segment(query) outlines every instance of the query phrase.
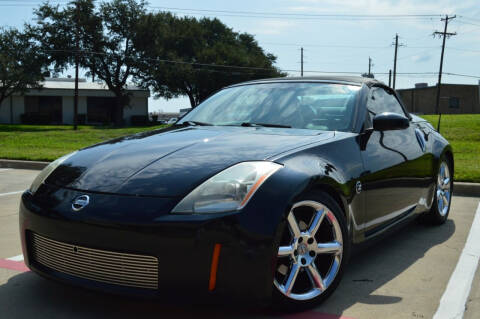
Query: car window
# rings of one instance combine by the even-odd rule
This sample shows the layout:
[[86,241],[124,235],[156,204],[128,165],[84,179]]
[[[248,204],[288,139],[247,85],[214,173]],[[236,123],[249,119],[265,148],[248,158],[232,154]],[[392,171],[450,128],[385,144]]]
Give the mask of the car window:
[[289,82],[287,83],[264,83],[238,86],[225,89],[216,94],[198,106],[184,117],[179,123],[180,124],[186,121],[194,121],[218,125],[240,125],[244,123],[257,123],[286,126],[301,129],[351,131],[357,94],[361,86],[340,84],[320,83],[307,83]]
[[403,109],[398,101],[394,95],[386,91],[382,88],[373,88],[370,93],[368,102],[367,107],[369,112],[372,119],[375,114],[379,114],[385,112],[390,112],[405,115]]

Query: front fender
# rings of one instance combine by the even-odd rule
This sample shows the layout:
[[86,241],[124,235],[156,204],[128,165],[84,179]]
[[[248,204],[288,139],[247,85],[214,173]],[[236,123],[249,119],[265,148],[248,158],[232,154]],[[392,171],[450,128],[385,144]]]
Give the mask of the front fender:
[[357,193],[357,183],[361,183],[361,177],[364,172],[364,168],[359,145],[355,134],[347,134],[339,133],[336,138],[328,142],[299,151],[275,160],[284,164],[283,173],[292,189],[288,204],[293,205],[301,195],[314,190],[321,190],[326,192],[335,199],[344,212],[346,218],[349,231],[354,242],[361,241],[363,236],[359,225],[363,225],[364,217],[364,197],[362,192]]
[[450,143],[439,133],[435,131],[432,135],[433,136],[432,143],[432,153],[434,156],[436,162],[434,167],[438,168],[440,164],[440,159],[445,156],[451,161],[452,169],[452,176],[454,172],[454,160],[453,149]]

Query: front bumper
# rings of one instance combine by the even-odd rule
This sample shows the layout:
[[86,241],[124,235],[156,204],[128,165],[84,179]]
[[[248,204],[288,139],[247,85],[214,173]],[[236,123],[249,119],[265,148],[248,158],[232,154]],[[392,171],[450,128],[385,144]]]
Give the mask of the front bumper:
[[[257,223],[253,223],[252,216],[260,213],[250,208],[251,212],[231,213],[204,216],[188,215],[154,214],[155,211],[169,211],[179,199],[129,197],[81,192],[44,185],[34,196],[28,191],[22,195],[20,207],[20,230],[26,265],[32,270],[46,277],[79,286],[111,292],[150,296],[193,297],[197,300],[202,297],[221,296],[237,300],[252,299],[260,301],[267,301],[271,298],[275,255],[275,228],[270,225],[259,227]],[[88,248],[121,253],[158,257],[158,289],[145,289],[97,281],[55,270],[36,260],[32,253],[32,233],[55,241]],[[209,289],[213,252],[216,244],[221,244],[221,248],[214,291]],[[80,212],[74,212],[71,208],[71,201],[78,196],[88,194],[91,199],[91,204]],[[248,205],[259,210],[265,209],[259,196]]]

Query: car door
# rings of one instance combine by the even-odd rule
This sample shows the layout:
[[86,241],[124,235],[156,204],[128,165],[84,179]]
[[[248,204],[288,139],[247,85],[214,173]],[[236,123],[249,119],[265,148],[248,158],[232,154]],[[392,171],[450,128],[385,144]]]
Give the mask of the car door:
[[[425,156],[425,149],[420,143],[417,137],[416,127],[410,121],[410,126],[406,129],[383,131],[373,131],[362,154],[365,170],[364,178],[362,179],[365,198],[365,221],[364,228],[366,237],[373,235],[413,212],[424,196],[428,183],[424,180],[429,178],[429,165]],[[393,92],[386,88],[380,87],[372,87],[369,93],[367,104],[368,114],[366,121],[366,127],[372,127],[373,116],[385,112],[390,112],[407,115]]]

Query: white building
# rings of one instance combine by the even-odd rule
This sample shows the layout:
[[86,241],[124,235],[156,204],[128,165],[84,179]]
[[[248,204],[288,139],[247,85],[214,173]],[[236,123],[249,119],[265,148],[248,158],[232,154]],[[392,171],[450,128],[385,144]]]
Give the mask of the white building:
[[[73,124],[74,98],[74,79],[68,78],[47,78],[43,84],[43,90],[31,90],[23,96],[18,94],[4,100],[0,107],[0,123],[26,123],[39,121],[43,124]],[[89,124],[100,124],[111,123],[113,118],[113,107],[115,103],[115,97],[105,84],[88,82],[84,79],[79,79],[78,122]],[[150,95],[150,91],[133,86],[128,86],[127,90],[130,95],[130,103],[124,110],[124,119],[126,124],[130,124],[133,116],[148,117],[148,99]]]

